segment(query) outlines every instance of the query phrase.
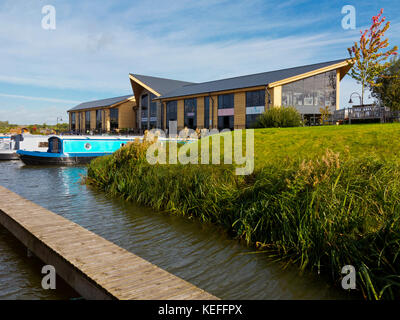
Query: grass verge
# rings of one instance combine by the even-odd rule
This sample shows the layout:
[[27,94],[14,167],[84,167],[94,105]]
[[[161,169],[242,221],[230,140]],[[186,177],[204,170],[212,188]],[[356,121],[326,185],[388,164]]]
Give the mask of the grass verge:
[[357,289],[365,299],[400,299],[400,164],[398,160],[400,131],[400,124],[355,126],[277,129],[261,129],[255,131],[255,171],[249,176],[236,176],[234,165],[149,165],[146,159],[147,144],[135,143],[118,151],[112,156],[98,158],[89,165],[87,182],[112,195],[122,197],[159,210],[166,210],[174,214],[182,215],[217,224],[229,231],[233,236],[265,251],[270,256],[298,266],[302,270],[308,269],[328,275],[340,287],[341,270],[344,265],[353,265],[357,272]]

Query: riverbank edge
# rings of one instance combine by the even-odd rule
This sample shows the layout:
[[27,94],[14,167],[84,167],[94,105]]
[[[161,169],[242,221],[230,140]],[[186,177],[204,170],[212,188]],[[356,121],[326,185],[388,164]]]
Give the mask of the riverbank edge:
[[[321,158],[297,163],[287,163],[259,168],[250,176],[234,176],[234,166],[215,165],[211,166],[193,165],[149,165],[144,157],[148,146],[133,144],[116,152],[113,156],[98,158],[89,165],[86,183],[110,194],[159,210],[164,210],[173,214],[194,217],[201,221],[214,223],[228,231],[233,237],[245,240],[249,245],[265,251],[271,257],[299,266],[301,270],[307,269],[330,275],[332,282],[339,287],[342,278],[341,269],[344,265],[354,265],[357,272],[357,290],[365,299],[396,299],[399,294],[399,271],[396,263],[399,240],[398,234],[400,186],[399,164],[371,157],[347,158],[328,150]],[[375,191],[383,186],[391,191],[391,198],[378,198],[378,210],[368,204],[374,201]],[[359,189],[364,190],[363,194],[358,193]]]

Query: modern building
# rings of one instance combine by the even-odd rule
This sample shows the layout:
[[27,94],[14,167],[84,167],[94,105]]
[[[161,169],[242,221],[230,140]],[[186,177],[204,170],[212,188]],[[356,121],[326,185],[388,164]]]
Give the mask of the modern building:
[[130,95],[82,103],[69,110],[68,109],[70,130],[79,133],[90,133],[88,132],[98,133],[114,131],[131,130],[135,129],[135,115],[134,108],[136,105],[135,97],[131,95]]
[[[125,104],[130,103],[125,112],[118,125],[109,125],[107,116],[101,126],[106,131],[128,128],[140,132],[146,129],[156,128],[169,129],[169,121],[177,121],[178,131],[185,127],[193,129],[199,128],[238,129],[250,128],[259,115],[269,108],[283,106],[294,106],[309,125],[318,124],[321,116],[320,108],[328,107],[332,113],[339,109],[340,81],[351,67],[347,59],[333,61],[255,74],[201,83],[194,83],[134,74],[129,75],[134,97],[122,97],[84,103],[70,110],[70,118],[71,130],[87,129],[91,122],[76,118],[73,114],[84,114],[98,110],[110,110],[121,107]],[[84,123],[78,129],[76,123]]]
[[143,130],[157,128],[165,128],[165,110],[161,101],[155,99],[186,86],[192,85],[193,83],[168,79],[154,77],[135,74],[130,74],[129,76],[133,92],[135,97],[138,97],[138,102],[136,108],[136,112],[137,116],[136,121],[136,126],[139,130]]

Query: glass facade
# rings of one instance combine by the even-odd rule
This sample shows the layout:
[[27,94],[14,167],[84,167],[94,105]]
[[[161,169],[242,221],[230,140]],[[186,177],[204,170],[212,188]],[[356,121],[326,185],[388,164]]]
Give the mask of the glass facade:
[[96,110],[96,130],[102,130],[102,110]]
[[290,83],[282,86],[282,105],[287,106],[294,106],[302,115],[311,114],[320,114],[319,109],[328,106],[332,113],[336,107],[336,71],[334,70]]
[[85,132],[91,131],[90,130],[90,111],[86,111],[85,114]]
[[148,95],[146,94],[141,96],[141,128],[144,130],[148,129],[148,106],[149,108],[148,101]]
[[234,108],[234,94],[225,94],[223,95],[219,95],[218,98],[218,109],[229,109]]
[[219,95],[218,98],[218,129],[220,130],[228,128],[232,130],[234,129],[234,94],[225,94],[223,95]]
[[110,109],[110,129],[111,131],[119,128],[118,118],[119,116],[118,108],[114,108]]
[[262,113],[265,111],[265,90],[260,90],[256,91],[252,91],[246,92],[246,128],[251,128],[257,119],[260,115]]
[[204,128],[205,128],[209,129],[210,125],[210,97],[205,97],[204,100]]
[[75,131],[76,129],[76,114],[77,113],[73,112],[71,114],[71,131]]
[[150,129],[157,128],[157,102],[155,102],[151,101],[157,97],[153,94],[150,94],[150,117],[149,121]]
[[177,102],[176,100],[174,101],[168,101],[166,104],[166,128],[169,129],[169,122],[172,121],[177,121]]
[[197,117],[197,98],[192,98],[194,99],[185,99],[184,102],[184,126],[190,129],[195,129],[197,126],[197,121],[196,123]]

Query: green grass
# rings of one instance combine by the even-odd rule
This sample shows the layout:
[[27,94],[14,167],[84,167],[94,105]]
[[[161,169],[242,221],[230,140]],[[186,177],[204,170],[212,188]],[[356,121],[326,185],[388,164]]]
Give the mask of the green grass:
[[400,299],[400,163],[398,159],[399,152],[400,124],[394,124],[275,129],[259,129],[255,131],[255,171],[249,176],[236,176],[234,165],[148,165],[145,156],[148,145],[136,143],[118,151],[113,156],[98,158],[89,165],[87,182],[112,195],[119,196],[157,209],[214,223],[223,227],[235,237],[246,241],[250,245],[265,251],[269,256],[297,266],[302,270],[308,269],[329,276],[332,282],[340,287],[342,266],[350,264],[357,270],[357,286],[359,294],[367,299]]
[[330,126],[271,129],[260,129],[255,131],[255,149],[256,167],[276,161],[280,161],[287,158],[300,161],[304,159],[311,159],[317,156],[321,156],[328,149],[342,153],[350,152],[353,156],[358,157],[369,155],[373,155],[382,159],[391,159],[398,158],[400,151],[400,124],[374,124],[372,125]]

